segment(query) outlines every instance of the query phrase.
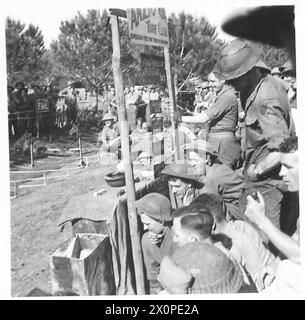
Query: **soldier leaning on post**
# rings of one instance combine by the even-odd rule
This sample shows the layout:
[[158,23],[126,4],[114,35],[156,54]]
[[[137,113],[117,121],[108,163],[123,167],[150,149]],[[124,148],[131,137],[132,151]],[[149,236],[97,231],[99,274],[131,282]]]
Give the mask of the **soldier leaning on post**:
[[[245,179],[248,183],[248,190],[259,190],[264,193],[268,209],[267,214],[276,227],[280,227],[280,216],[281,204],[283,196],[282,185],[279,175],[280,163],[280,154],[274,151],[279,145],[282,140],[290,135],[294,129],[291,113],[287,96],[285,89],[278,81],[266,72],[265,68],[262,68],[260,62],[260,53],[256,47],[248,42],[237,38],[223,48],[218,63],[218,67],[219,71],[228,83],[232,85],[240,94],[242,106],[245,112],[245,159],[243,172]],[[241,208],[241,212],[245,211]]]

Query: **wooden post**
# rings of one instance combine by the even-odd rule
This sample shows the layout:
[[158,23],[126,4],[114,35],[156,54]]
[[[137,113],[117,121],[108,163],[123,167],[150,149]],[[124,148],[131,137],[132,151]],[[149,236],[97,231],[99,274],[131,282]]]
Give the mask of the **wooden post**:
[[30,167],[32,168],[34,165],[34,161],[33,146],[33,140],[31,140],[30,145],[30,150],[31,162]]
[[127,198],[128,213],[132,246],[132,251],[135,271],[136,279],[136,289],[138,295],[145,295],[144,277],[142,255],[140,238],[138,232],[138,227],[136,210],[135,205],[135,189],[133,171],[130,153],[128,124],[123,88],[123,82],[120,62],[121,64],[121,58],[119,34],[119,24],[118,17],[111,12],[112,40],[113,47],[112,64],[118,110],[118,114],[120,129],[120,133],[122,148],[122,153],[124,164],[126,184]]
[[81,143],[81,139],[79,134],[78,138],[79,150],[80,161],[82,164],[83,160],[82,149]]
[[48,185],[47,184],[46,174],[44,173],[43,175],[44,185]]
[[17,183],[16,181],[14,184],[14,197],[17,197],[18,188]]
[[40,137],[40,133],[39,118],[39,113],[36,109],[36,126],[37,130],[36,137],[39,138]]
[[176,163],[180,158],[179,145],[178,126],[175,120],[176,106],[176,102],[175,89],[172,76],[171,73],[170,58],[169,47],[164,47],[165,66],[166,70],[167,83],[168,87],[169,97],[171,112],[171,119],[173,134],[173,145],[174,149],[175,161]]

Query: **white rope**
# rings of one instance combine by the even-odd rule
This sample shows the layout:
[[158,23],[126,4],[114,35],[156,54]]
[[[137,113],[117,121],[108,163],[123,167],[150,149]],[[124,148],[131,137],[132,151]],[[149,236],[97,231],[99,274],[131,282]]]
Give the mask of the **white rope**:
[[45,179],[42,177],[44,176],[36,178],[31,178],[20,180],[9,181],[12,183],[23,182],[30,181],[41,180]]
[[15,174],[22,173],[20,174],[25,173],[39,173],[52,172],[56,172],[60,170],[64,170],[66,168],[61,168],[59,169],[48,169],[44,170],[28,171],[10,171],[10,173],[17,173]]
[[[21,180],[14,180],[9,182],[13,184],[30,181],[43,180],[44,182],[43,184],[33,185],[18,185],[18,189],[19,188],[40,187],[46,185],[45,183],[47,179],[58,178],[63,178],[67,177],[70,170],[81,169],[87,168],[89,163],[88,158],[93,157],[99,158],[96,154],[92,154],[94,155],[87,156],[86,159],[86,165],[85,167],[79,166],[79,162],[71,163],[64,167],[63,168],[55,169],[38,170],[32,171],[31,170],[25,171],[10,171],[10,173],[18,173],[22,174],[35,173],[56,172],[60,171],[61,170],[65,170],[65,175],[49,176],[43,175],[42,177],[34,178],[29,178]],[[92,163],[99,162],[98,158],[97,160],[94,160],[90,162]],[[11,199],[17,197],[17,193],[16,195],[10,197]],[[74,167],[70,166],[73,165],[78,165]],[[79,160],[78,156],[77,158],[74,158]],[[70,157],[69,160],[73,160]],[[20,167],[23,168],[27,168],[25,167]]]
[[36,185],[19,185],[18,188],[23,188],[36,187],[40,187],[45,185],[43,184],[40,184]]

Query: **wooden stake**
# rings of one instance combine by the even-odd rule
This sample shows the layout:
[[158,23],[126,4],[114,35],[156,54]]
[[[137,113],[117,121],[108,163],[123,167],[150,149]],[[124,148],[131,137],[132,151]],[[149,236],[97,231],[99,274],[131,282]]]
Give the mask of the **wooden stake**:
[[121,58],[119,34],[119,25],[118,16],[111,14],[112,38],[113,49],[112,62],[113,72],[118,110],[118,114],[120,129],[120,133],[122,148],[122,154],[124,162],[126,184],[127,198],[128,213],[132,246],[132,252],[136,278],[136,289],[138,295],[145,294],[144,277],[142,255],[140,238],[138,232],[138,227],[136,210],[135,205],[135,188],[132,164],[130,155],[129,134],[127,116],[124,97],[122,73],[120,64],[121,62]]
[[81,141],[80,134],[78,137],[79,150],[79,154],[81,163],[83,162],[82,150]]
[[36,110],[36,123],[37,131],[37,135],[36,135],[38,139],[40,137],[40,133],[39,118],[39,114]]
[[44,185],[48,185],[47,184],[46,174],[43,174]]
[[17,197],[18,187],[16,181],[14,184],[14,197]]
[[34,161],[33,146],[33,140],[31,140],[30,145],[30,150],[31,162],[30,167],[32,168],[34,165]]
[[165,63],[167,81],[169,96],[170,105],[171,113],[171,119],[173,134],[173,145],[174,149],[175,161],[176,163],[180,158],[179,145],[178,126],[175,120],[176,106],[175,89],[173,79],[171,73],[170,58],[169,47],[164,47],[164,51]]

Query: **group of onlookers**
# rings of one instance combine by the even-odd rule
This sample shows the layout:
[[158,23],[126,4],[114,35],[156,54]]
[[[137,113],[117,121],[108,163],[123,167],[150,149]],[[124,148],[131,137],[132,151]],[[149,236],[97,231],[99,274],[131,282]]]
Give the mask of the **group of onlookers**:
[[[271,75],[270,69],[261,61],[254,44],[245,44],[244,40],[236,39],[224,47],[219,63],[221,72],[213,85],[216,94],[209,106],[200,112],[195,111],[192,115],[182,116],[177,113],[175,118],[187,124],[208,125],[205,140],[197,134],[191,142],[181,145],[180,163],[167,162],[162,174],[168,179],[169,195],[154,193],[148,194],[136,202],[137,211],[143,224],[142,247],[149,293],[222,293],[245,292],[301,292],[300,266],[298,192],[298,144],[291,110],[292,106],[289,91],[282,81]],[[240,135],[235,134],[240,121],[241,125]]]
[[55,123],[56,111],[56,104],[58,97],[58,92],[51,87],[53,86],[46,86],[43,88],[35,84],[29,89],[21,82],[16,82],[15,87],[9,86],[7,88],[8,104],[9,136],[20,137],[26,132],[31,132],[32,134],[36,134],[38,129],[42,133],[43,133],[52,131]]

